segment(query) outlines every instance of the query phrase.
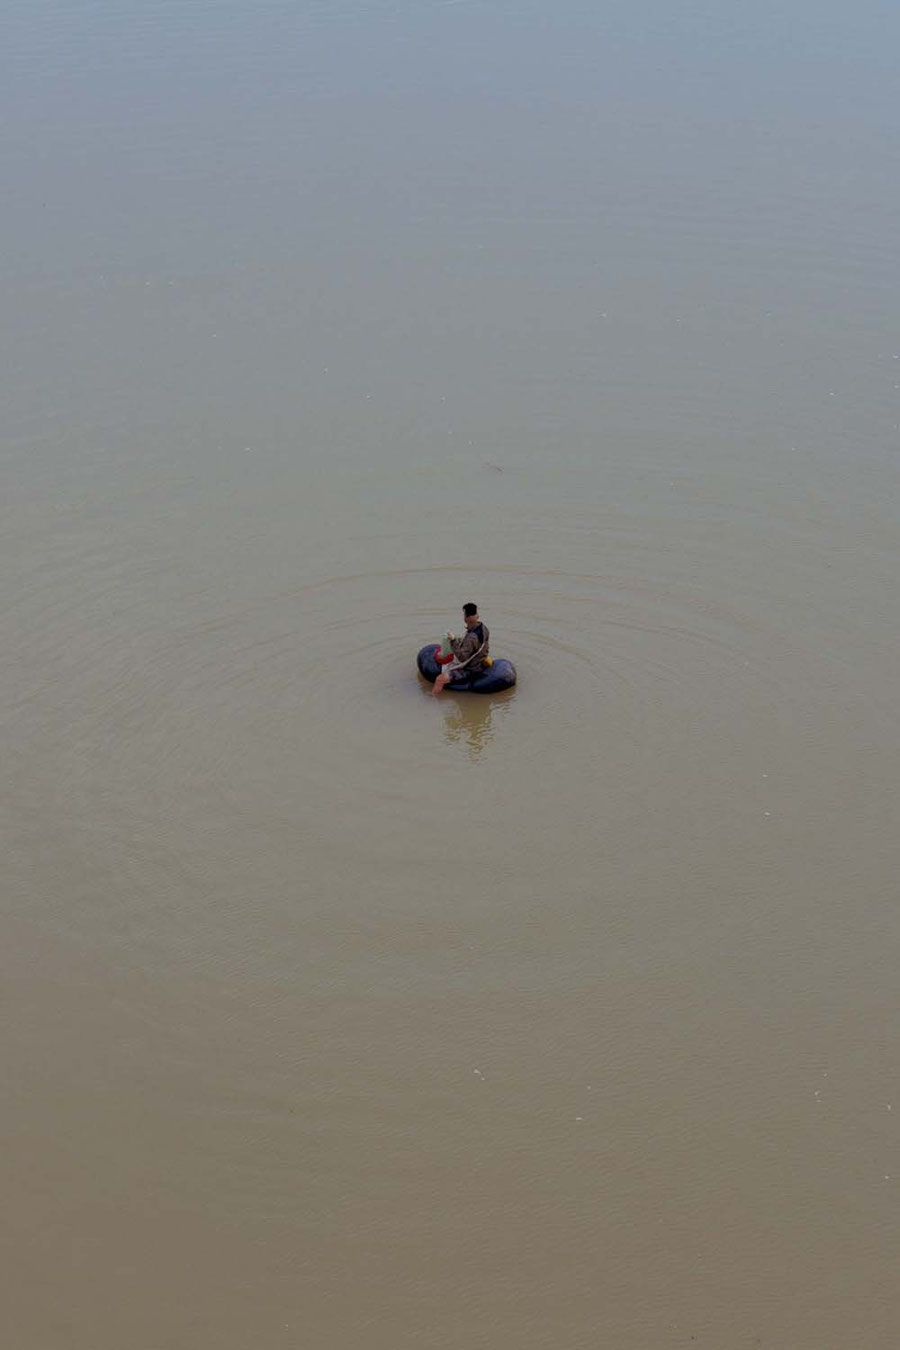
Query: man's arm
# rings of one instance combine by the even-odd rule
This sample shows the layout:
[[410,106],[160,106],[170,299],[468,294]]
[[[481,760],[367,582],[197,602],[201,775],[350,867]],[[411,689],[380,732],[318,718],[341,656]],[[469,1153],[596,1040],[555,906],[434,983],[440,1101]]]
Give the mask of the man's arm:
[[478,669],[481,656],[488,648],[488,636],[487,629],[482,626],[481,631],[469,630],[460,643],[455,653],[461,665],[465,667],[475,662],[473,669]]
[[453,653],[461,663],[465,663],[477,650],[479,644],[477,636],[472,632],[468,631],[460,638],[455,638],[452,643]]

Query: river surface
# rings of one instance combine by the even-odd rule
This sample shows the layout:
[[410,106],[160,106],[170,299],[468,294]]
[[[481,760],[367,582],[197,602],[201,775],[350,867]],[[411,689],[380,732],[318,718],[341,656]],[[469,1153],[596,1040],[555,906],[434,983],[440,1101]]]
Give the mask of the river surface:
[[[0,667],[3,1035],[0,1039],[3,1344],[13,1350],[893,1350],[900,1336],[900,1166],[898,816],[900,566],[900,174],[897,109],[900,14],[889,4],[527,0],[8,1],[2,40]],[[415,651],[460,621],[474,599],[520,680],[504,697],[430,696],[415,674]]]

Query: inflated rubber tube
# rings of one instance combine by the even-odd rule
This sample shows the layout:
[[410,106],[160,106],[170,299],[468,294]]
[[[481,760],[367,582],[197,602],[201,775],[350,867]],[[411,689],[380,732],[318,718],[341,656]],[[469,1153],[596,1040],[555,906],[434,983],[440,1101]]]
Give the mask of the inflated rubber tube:
[[[444,688],[455,691],[488,694],[501,692],[514,686],[518,677],[514,666],[508,659],[494,659],[492,665],[481,673],[462,679],[455,679]],[[441,669],[434,657],[440,646],[433,643],[422,648],[417,655],[417,663],[420,674],[429,682],[434,683]]]

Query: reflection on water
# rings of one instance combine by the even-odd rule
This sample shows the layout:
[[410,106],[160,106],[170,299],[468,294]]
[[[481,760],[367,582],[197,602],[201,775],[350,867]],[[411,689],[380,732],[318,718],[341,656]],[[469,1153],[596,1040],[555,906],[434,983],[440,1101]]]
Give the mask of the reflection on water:
[[494,736],[494,719],[503,715],[502,710],[506,703],[516,695],[513,689],[508,694],[489,696],[470,694],[445,694],[441,696],[444,719],[444,737],[448,744],[457,745],[465,749],[471,762],[478,762]]

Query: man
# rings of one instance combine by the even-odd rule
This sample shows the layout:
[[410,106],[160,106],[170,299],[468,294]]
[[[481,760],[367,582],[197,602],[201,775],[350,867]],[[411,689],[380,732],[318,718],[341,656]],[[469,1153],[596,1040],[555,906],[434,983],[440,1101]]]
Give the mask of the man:
[[432,692],[435,697],[450,683],[464,681],[468,676],[482,673],[489,650],[489,632],[487,626],[479,619],[477,604],[470,602],[463,605],[463,613],[466,629],[465,635],[460,638],[451,637],[452,659],[436,678]]

